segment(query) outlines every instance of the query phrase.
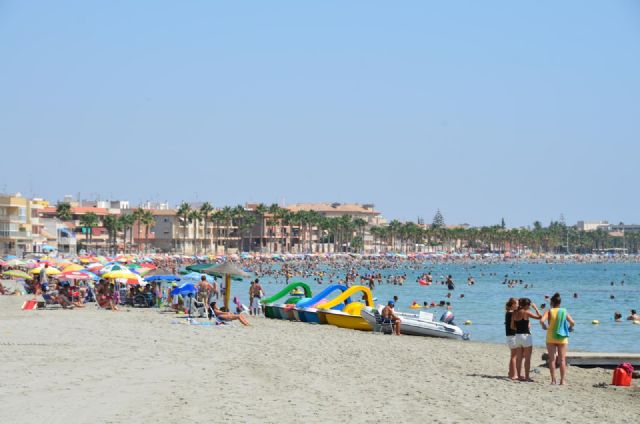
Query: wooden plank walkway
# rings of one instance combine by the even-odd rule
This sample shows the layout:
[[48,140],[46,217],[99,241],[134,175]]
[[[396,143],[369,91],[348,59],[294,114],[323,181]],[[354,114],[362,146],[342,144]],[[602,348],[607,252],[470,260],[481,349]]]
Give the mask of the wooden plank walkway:
[[[627,362],[631,363],[636,368],[640,367],[640,353],[609,353],[587,352],[569,352],[566,359],[568,365],[591,367],[614,367],[622,363]],[[545,352],[541,357],[545,362],[548,356]]]

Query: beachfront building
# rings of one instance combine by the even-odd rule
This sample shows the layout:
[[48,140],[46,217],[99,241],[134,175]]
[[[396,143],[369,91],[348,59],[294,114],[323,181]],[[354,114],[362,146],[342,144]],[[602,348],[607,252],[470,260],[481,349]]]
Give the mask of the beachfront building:
[[386,224],[385,220],[372,204],[345,204],[337,203],[303,203],[284,206],[273,205],[269,206],[248,203],[245,208],[255,214],[255,223],[250,232],[250,238],[244,237],[244,250],[284,253],[374,252],[374,239],[370,231],[372,227]]
[[23,197],[19,192],[13,195],[0,194],[0,255],[9,255],[22,256],[28,253],[33,253],[40,252],[42,247],[46,243],[46,239],[42,234],[42,225],[39,221],[38,212],[42,207],[37,201],[35,202],[30,199]]
[[577,221],[576,228],[580,231],[590,232],[591,231],[604,230],[608,232],[610,225],[607,221]]
[[150,228],[153,237],[148,240],[149,245],[153,250],[161,252],[205,255],[212,254],[234,253],[242,249],[239,234],[238,220],[229,214],[222,214],[223,209],[213,209],[205,214],[209,217],[207,219],[201,211],[202,204],[189,204],[189,210],[171,209],[153,209],[149,210],[153,216],[154,221]]
[[[104,220],[108,215],[117,216],[121,214],[120,210],[108,208],[91,206],[73,206],[73,204],[65,203],[69,205],[68,216],[61,218],[57,212],[57,207],[52,206],[43,208],[39,211],[40,219],[47,223],[48,232],[55,228],[58,245],[58,251],[64,253],[77,253],[78,249],[88,251],[92,251],[101,253],[105,253],[111,250],[113,242],[110,238],[107,230],[104,226]],[[96,220],[92,223],[86,222],[85,217],[88,215],[95,216]],[[99,206],[107,206],[107,204],[102,204]]]

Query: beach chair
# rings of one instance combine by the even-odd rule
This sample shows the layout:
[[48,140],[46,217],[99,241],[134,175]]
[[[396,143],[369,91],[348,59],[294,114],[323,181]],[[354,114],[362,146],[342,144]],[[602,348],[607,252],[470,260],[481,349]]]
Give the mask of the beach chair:
[[395,324],[393,321],[383,318],[379,311],[374,308],[373,312],[375,317],[376,323],[373,330],[374,332],[378,332],[384,334],[393,334],[395,329]]

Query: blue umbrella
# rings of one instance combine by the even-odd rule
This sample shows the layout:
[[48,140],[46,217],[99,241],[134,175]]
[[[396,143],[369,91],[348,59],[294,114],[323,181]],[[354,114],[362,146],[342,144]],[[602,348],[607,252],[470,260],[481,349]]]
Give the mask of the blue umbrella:
[[197,288],[194,283],[185,283],[171,290],[171,295],[173,296],[178,295],[182,295],[191,293],[195,293],[197,292]]
[[148,282],[159,281],[180,281],[181,279],[182,278],[172,275],[155,275],[147,277],[143,279]]

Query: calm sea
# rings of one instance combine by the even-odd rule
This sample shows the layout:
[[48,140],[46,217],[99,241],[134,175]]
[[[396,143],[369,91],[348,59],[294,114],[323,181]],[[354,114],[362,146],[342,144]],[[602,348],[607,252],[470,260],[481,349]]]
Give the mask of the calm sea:
[[[494,264],[470,263],[462,264],[424,263],[417,269],[412,269],[405,264],[399,264],[397,268],[380,270],[383,276],[407,274],[406,282],[401,286],[384,283],[375,287],[374,294],[378,303],[385,303],[395,295],[400,298],[395,308],[401,311],[412,312],[408,307],[414,300],[419,303],[445,300],[451,302],[456,323],[476,341],[504,343],[504,304],[509,297],[528,297],[539,306],[544,303],[550,303],[544,297],[557,291],[562,295],[563,303],[576,322],[575,330],[570,339],[570,347],[574,350],[610,352],[640,352],[640,326],[626,320],[630,309],[640,310],[640,264],[611,263],[595,264],[498,263]],[[532,322],[532,331],[535,345],[544,346],[545,334],[537,322]],[[274,293],[283,286],[282,278],[278,285],[270,278],[261,278],[268,295]],[[416,282],[417,276],[431,270],[435,283],[430,286],[421,286]],[[448,288],[438,283],[450,274],[457,284],[451,298],[447,298]],[[296,278],[291,281],[304,281],[310,284],[315,294],[327,283],[327,279],[322,286],[314,282],[312,278]],[[502,282],[506,279],[524,280],[511,289]],[[613,318],[616,311],[622,313],[624,321],[617,323]],[[467,279],[471,275],[477,282],[472,286],[467,285]],[[438,318],[442,312],[443,308],[431,308]],[[473,321],[471,326],[462,325],[467,320]],[[600,320],[600,325],[593,325],[592,320]],[[371,270],[361,269],[363,275]]]

